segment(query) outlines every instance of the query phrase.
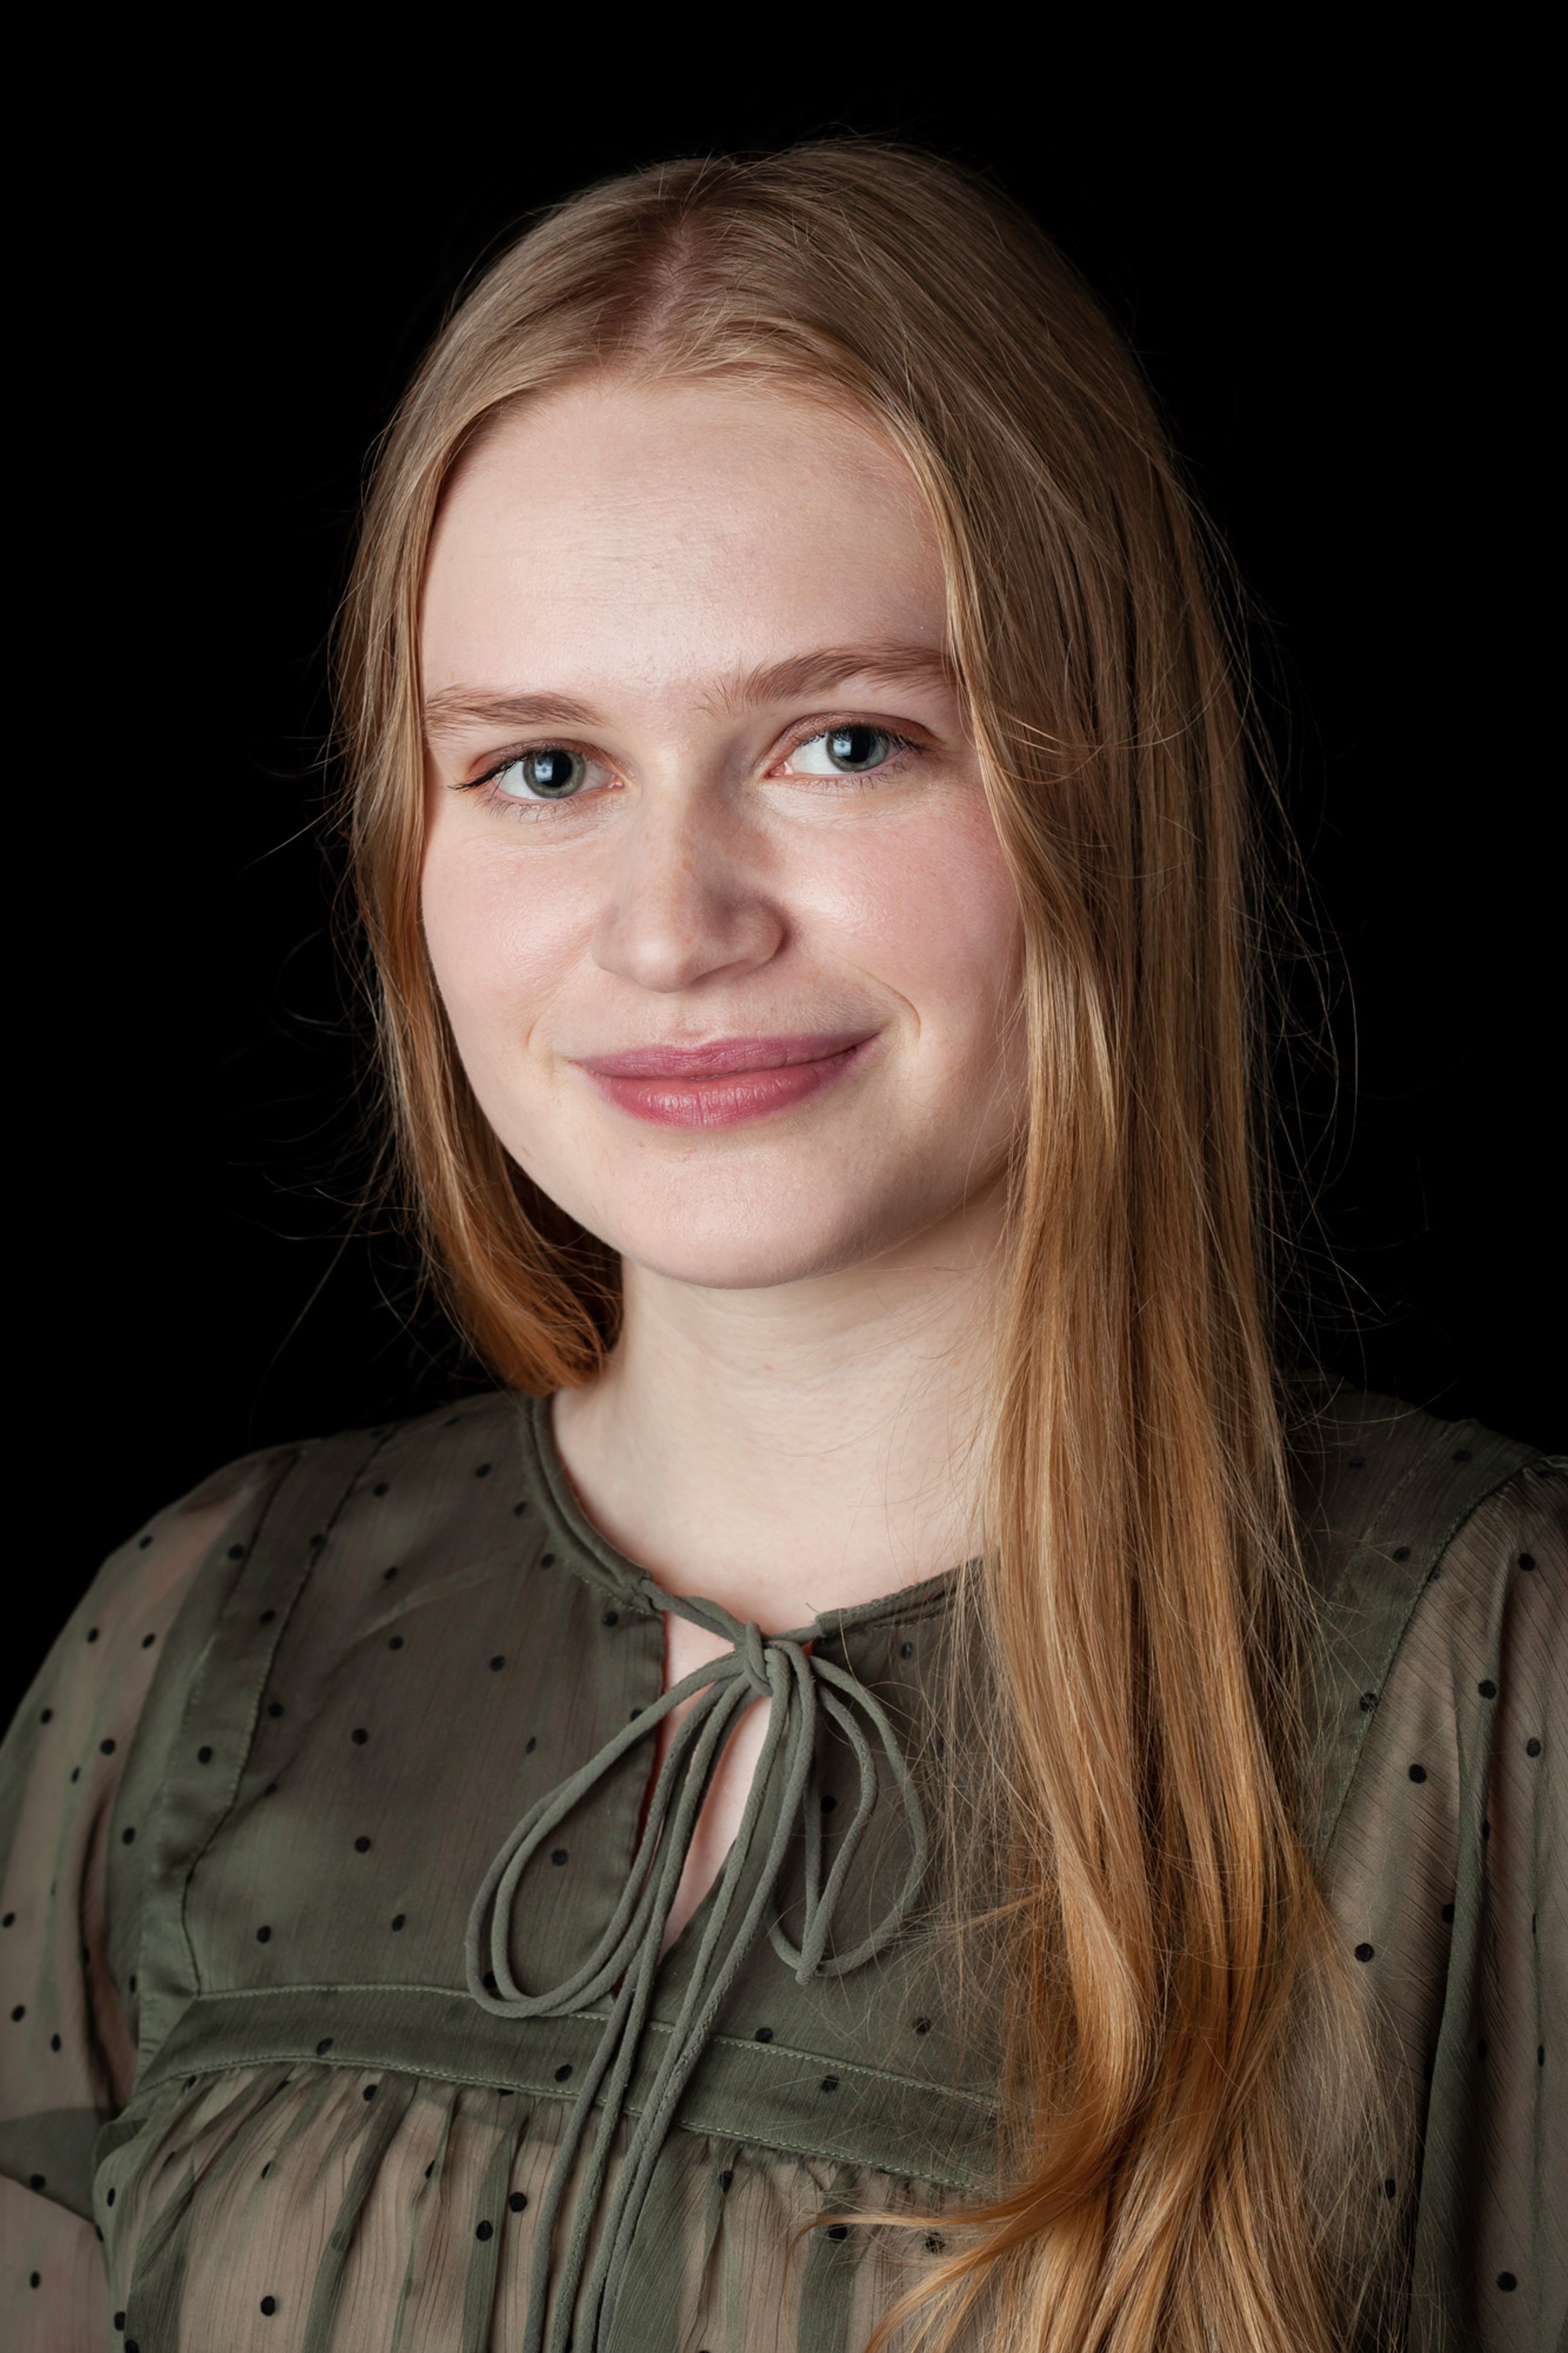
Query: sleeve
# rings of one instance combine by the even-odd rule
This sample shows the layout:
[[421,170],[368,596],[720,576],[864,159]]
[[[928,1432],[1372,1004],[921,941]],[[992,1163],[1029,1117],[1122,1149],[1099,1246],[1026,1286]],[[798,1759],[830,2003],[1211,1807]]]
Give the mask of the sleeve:
[[65,2352],[110,2341],[104,2275],[92,2214],[92,2153],[99,2130],[124,2106],[134,2075],[137,2052],[110,1963],[108,1849],[110,1818],[142,1710],[177,1619],[205,1564],[224,1559],[226,1532],[266,1481],[274,1457],[255,1456],[231,1466],[159,1515],[109,1558],[58,1640],[0,1748],[0,2337],[9,2348],[47,2344]]
[[1495,1657],[1468,1661],[1468,1704],[1486,1727],[1474,1745],[1474,1818],[1462,1839],[1453,1904],[1453,1943],[1423,2163],[1415,2314],[1441,2319],[1432,2337],[1492,2352],[1553,2353],[1568,2340],[1568,1897],[1565,1883],[1564,1747],[1568,1738],[1568,1464],[1524,1471],[1473,1514],[1444,1558],[1443,1574],[1484,1576],[1499,1598]]

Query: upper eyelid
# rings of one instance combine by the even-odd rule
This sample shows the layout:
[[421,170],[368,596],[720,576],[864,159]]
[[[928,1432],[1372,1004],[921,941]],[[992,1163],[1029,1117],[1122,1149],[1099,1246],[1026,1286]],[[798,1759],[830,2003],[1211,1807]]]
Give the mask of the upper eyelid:
[[[914,723],[907,723],[900,728],[886,721],[836,712],[796,723],[766,757],[770,766],[837,729],[861,725],[889,735],[897,750],[927,748],[919,736],[906,732]],[[618,774],[618,765],[601,750],[595,750],[563,731],[552,731],[488,756],[479,773],[466,780],[465,789],[492,782],[507,768],[532,753],[555,748],[573,752],[590,763]]]

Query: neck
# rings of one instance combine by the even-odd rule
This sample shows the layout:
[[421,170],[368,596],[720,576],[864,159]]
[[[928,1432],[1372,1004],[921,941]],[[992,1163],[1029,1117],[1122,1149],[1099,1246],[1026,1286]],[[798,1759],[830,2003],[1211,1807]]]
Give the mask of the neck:
[[938,1226],[864,1264],[754,1292],[700,1288],[626,1262],[623,1334],[596,1381],[554,1398],[555,1442],[584,1510],[603,1534],[670,1592],[704,1595],[770,1632],[805,1623],[826,1610],[854,1607],[955,1567],[978,1548],[975,1513],[993,1267],[1002,1216],[999,1186]]

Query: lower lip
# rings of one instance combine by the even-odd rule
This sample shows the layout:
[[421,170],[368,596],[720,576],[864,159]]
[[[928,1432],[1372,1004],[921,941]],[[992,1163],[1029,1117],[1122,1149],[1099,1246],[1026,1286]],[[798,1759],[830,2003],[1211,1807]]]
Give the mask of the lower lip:
[[586,1074],[598,1091],[619,1109],[651,1124],[689,1128],[731,1127],[789,1109],[829,1089],[867,1057],[873,1041],[868,1039],[840,1052],[818,1060],[696,1079],[618,1077],[589,1071]]

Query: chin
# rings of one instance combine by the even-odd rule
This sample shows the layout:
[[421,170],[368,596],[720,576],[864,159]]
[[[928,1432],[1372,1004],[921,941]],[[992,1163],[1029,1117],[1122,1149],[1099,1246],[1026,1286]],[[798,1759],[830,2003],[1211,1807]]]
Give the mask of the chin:
[[794,1201],[770,1213],[731,1201],[713,1204],[710,1216],[695,1203],[677,1216],[649,1218],[646,1203],[624,1215],[573,1212],[629,1262],[668,1281],[718,1290],[761,1290],[829,1275],[868,1260],[895,1238],[882,1230],[886,1218],[857,1212],[856,1205],[846,1204],[842,1215],[804,1221]]

